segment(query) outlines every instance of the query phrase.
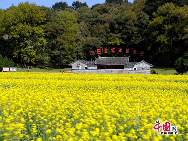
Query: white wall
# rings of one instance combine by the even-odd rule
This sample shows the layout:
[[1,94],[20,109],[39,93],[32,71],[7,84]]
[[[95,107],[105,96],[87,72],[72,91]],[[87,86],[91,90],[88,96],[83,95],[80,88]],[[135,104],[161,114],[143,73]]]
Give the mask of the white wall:
[[150,70],[151,66],[149,64],[142,62],[138,63],[134,66],[133,70],[135,67],[136,69],[137,70]]
[[112,74],[110,73],[117,74],[123,74],[121,73],[128,74],[150,74],[150,70],[141,70],[139,71],[140,70],[136,71],[131,70],[133,71],[123,70],[122,69],[118,70],[114,69],[116,70],[105,70],[107,69],[103,70],[104,69],[100,70],[72,70],[73,73],[99,73],[100,75],[100,73],[104,74],[102,73],[107,74]]
[[128,71],[132,71],[134,69],[132,68],[124,68],[124,70]]
[[88,67],[89,70],[96,70],[98,68],[96,67]]
[[72,64],[72,70],[83,70],[88,66],[80,62],[76,62]]

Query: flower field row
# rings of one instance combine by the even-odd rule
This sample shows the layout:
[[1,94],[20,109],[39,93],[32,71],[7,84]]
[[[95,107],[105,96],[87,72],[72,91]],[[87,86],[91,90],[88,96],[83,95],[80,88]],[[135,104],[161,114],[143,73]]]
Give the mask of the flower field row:
[[[148,75],[102,74],[79,74],[45,73],[0,73],[0,140],[27,140],[46,140],[55,140],[59,141],[63,140],[76,141],[74,140],[85,141],[89,140],[92,141],[121,141],[128,140],[132,141],[137,140],[188,140],[188,76],[162,75]],[[153,129],[156,119],[163,121],[167,120],[178,127],[178,135],[161,135]]]

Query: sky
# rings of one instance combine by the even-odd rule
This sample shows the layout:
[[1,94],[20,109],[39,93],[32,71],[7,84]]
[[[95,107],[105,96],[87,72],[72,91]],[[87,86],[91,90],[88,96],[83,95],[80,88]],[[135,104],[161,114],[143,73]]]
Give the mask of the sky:
[[[5,9],[11,6],[12,5],[17,5],[21,2],[27,2],[34,3],[38,5],[50,7],[57,2],[64,1],[62,2],[66,2],[70,5],[72,4],[74,0],[0,0],[0,7],[1,9]],[[104,0],[80,0],[81,2],[85,2],[90,6],[91,6],[98,3],[103,3],[106,1]],[[130,2],[133,0],[129,0]]]

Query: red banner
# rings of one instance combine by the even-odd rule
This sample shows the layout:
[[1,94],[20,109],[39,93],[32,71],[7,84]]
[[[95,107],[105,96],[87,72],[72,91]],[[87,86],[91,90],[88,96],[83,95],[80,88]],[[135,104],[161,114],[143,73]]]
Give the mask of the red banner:
[[138,55],[141,57],[145,56],[144,55],[144,51],[139,51],[133,48],[126,48],[125,50],[121,47],[110,47],[112,48],[104,47],[105,48],[100,47],[102,48],[97,48],[97,50],[93,52],[93,51],[88,52],[91,54],[89,55],[94,55],[96,53],[98,55],[104,55],[106,56],[108,54],[113,54],[113,55],[117,53],[118,55],[123,54],[127,54],[127,55],[131,54]]
[[97,48],[97,54],[100,55],[101,55],[101,51],[102,53],[101,48]]
[[115,53],[115,48],[111,48],[111,53]]
[[118,52],[121,53],[122,53],[122,48],[118,48]]
[[108,53],[108,49],[106,48],[104,48],[104,54],[107,54]]

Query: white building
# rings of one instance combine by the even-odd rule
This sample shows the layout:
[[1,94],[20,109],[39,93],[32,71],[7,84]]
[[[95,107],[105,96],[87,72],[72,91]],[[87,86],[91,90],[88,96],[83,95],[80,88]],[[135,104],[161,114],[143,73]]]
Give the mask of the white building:
[[81,60],[75,61],[75,62],[71,64],[72,68],[72,70],[79,70],[83,71],[85,70],[89,71],[89,70],[93,71],[97,70],[98,71],[107,71],[114,70],[112,71],[119,70],[124,71],[128,73],[137,73],[147,71],[145,72],[150,72],[152,65],[144,61],[144,60],[140,62],[129,62],[129,57],[100,57],[95,60],[97,61],[87,61]]
[[154,66],[148,63],[143,60],[143,61],[135,63],[133,67],[134,72],[135,71],[144,70],[149,70],[152,69],[150,68]]
[[78,60],[76,61],[72,63],[71,62],[72,70],[96,70],[97,68],[97,66],[96,66],[94,61],[86,61],[82,60]]

